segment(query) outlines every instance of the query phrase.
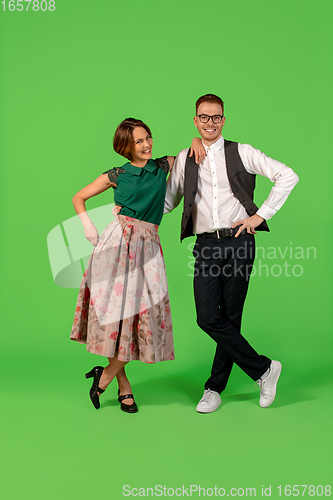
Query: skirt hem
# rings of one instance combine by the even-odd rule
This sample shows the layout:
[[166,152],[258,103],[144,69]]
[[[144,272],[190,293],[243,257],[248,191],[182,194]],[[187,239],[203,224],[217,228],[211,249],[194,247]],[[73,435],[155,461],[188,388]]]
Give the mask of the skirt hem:
[[[171,361],[175,360],[175,356],[161,359],[154,361],[147,361],[138,357],[131,357],[130,359],[126,359],[122,356],[117,355],[117,353],[115,353],[116,355],[112,357],[116,357],[119,361],[127,362],[134,361],[140,361],[146,364],[154,364],[163,361]],[[101,353],[90,350],[87,346],[86,350],[90,353],[108,358],[111,357],[106,354]],[[72,340],[78,343],[84,345],[88,345],[86,344],[88,343],[83,341],[76,338],[70,338],[70,340]]]

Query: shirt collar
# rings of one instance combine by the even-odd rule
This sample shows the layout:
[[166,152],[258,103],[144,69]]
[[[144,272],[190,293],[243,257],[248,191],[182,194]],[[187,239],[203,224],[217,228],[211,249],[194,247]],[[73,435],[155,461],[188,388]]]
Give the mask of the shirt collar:
[[156,168],[154,160],[150,159],[149,159],[146,165],[142,167],[137,167],[130,164],[130,162],[127,162],[123,167],[125,170],[132,174],[139,176],[141,175],[143,169],[147,170],[149,172],[154,172],[155,168]]
[[215,143],[213,143],[210,147],[206,146],[203,142],[203,145],[205,149],[206,152],[210,151],[215,154],[218,150],[223,148],[224,146],[224,139],[222,135],[221,136]]

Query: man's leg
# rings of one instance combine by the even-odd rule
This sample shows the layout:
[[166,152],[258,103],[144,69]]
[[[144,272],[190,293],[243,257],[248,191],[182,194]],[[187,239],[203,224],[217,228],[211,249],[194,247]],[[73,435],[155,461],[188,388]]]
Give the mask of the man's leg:
[[[209,266],[206,261],[211,260],[205,258],[207,251],[204,243],[206,240],[199,240],[195,247],[195,251],[201,253],[197,256],[196,263],[196,268],[194,280],[194,292],[197,310],[198,319],[200,315],[199,310],[202,298],[204,303],[202,307],[209,307],[209,314],[216,318],[216,321],[219,321],[221,314],[221,307],[223,307],[222,294],[223,285],[220,276],[220,260],[217,261],[218,265],[215,267]],[[219,343],[216,347],[216,351],[213,363],[212,374],[205,385],[205,389],[210,389],[219,393],[223,391],[229,377],[233,362],[228,356],[223,347]]]
[[[226,318],[240,333],[243,308],[248,288],[250,274],[252,270],[253,263],[255,256],[255,252],[254,237],[245,237],[232,240],[228,239],[221,249],[223,253],[220,263],[221,269],[220,279],[221,281],[222,293],[220,309],[222,317]],[[226,386],[233,364],[232,360],[221,346],[217,344],[216,351],[210,376],[205,385],[205,389],[212,388],[221,394]]]
[[[199,326],[217,342],[218,346],[213,364],[212,375],[204,387],[220,392],[224,389],[229,376],[233,361],[254,380],[258,380],[269,368],[271,360],[264,356],[260,356],[240,334],[240,325],[243,306],[248,286],[248,278],[254,258],[254,238],[250,235],[242,235],[237,238],[229,238],[221,240],[198,239],[195,248],[196,256],[194,285],[195,299],[197,311],[197,319]],[[208,387],[207,383],[211,383],[213,387]],[[252,256],[250,251],[252,243]]]
[[217,345],[213,362],[211,370],[211,374],[205,384],[205,390],[210,389],[219,393],[220,394],[225,388],[230,375],[233,364],[233,362],[224,349],[219,345]]

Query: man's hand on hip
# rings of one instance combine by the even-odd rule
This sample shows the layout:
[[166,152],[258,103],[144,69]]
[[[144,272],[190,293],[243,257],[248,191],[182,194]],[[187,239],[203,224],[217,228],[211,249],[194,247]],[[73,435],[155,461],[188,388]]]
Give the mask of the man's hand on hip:
[[255,228],[261,224],[264,220],[262,217],[257,214],[254,214],[254,215],[248,218],[238,221],[231,226],[233,228],[239,226],[241,223],[241,226],[235,235],[236,239],[240,233],[243,229],[247,229],[247,233],[252,234],[256,234]]

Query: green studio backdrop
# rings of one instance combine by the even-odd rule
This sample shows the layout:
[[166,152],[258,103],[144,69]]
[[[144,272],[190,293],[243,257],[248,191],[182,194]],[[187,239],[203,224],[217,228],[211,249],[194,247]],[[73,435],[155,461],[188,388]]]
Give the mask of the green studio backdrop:
[[[134,493],[171,495],[230,496],[297,496],[297,485],[309,485],[298,496],[329,496],[332,479],[332,404],[331,267],[332,99],[331,1],[286,1],[201,1],[135,2],[60,0],[53,2],[7,2],[0,2],[1,213],[2,217],[1,416],[1,488],[4,499],[33,498],[40,499],[109,497],[119,499]],[[69,340],[78,290],[55,284],[48,254],[47,235],[57,227],[65,237],[63,223],[75,215],[71,200],[73,195],[104,171],[125,162],[112,150],[112,137],[117,124],[129,115],[146,121],[153,131],[155,157],[175,154],[189,146],[196,131],[193,122],[195,100],[204,93],[217,93],[225,102],[224,138],[250,144],[294,169],[301,179],[284,206],[269,222],[270,233],[257,234],[256,274],[251,278],[241,330],[256,350],[282,362],[283,369],[275,403],[266,411],[258,406],[259,393],[253,382],[235,365],[219,410],[207,416],[194,412],[212,363],[215,343],[197,327],[192,287],[191,248],[195,238],[179,241],[181,206],[164,217],[159,231],[165,256],[174,328],[176,360],[154,365],[132,362],[127,369],[140,410],[133,416],[119,411],[114,381],[101,398],[101,408],[97,413],[90,403],[84,373],[105,360],[87,352],[85,347]],[[88,211],[113,203],[112,188],[87,202]],[[267,178],[257,178],[256,201],[259,206],[267,197],[272,185]]]

